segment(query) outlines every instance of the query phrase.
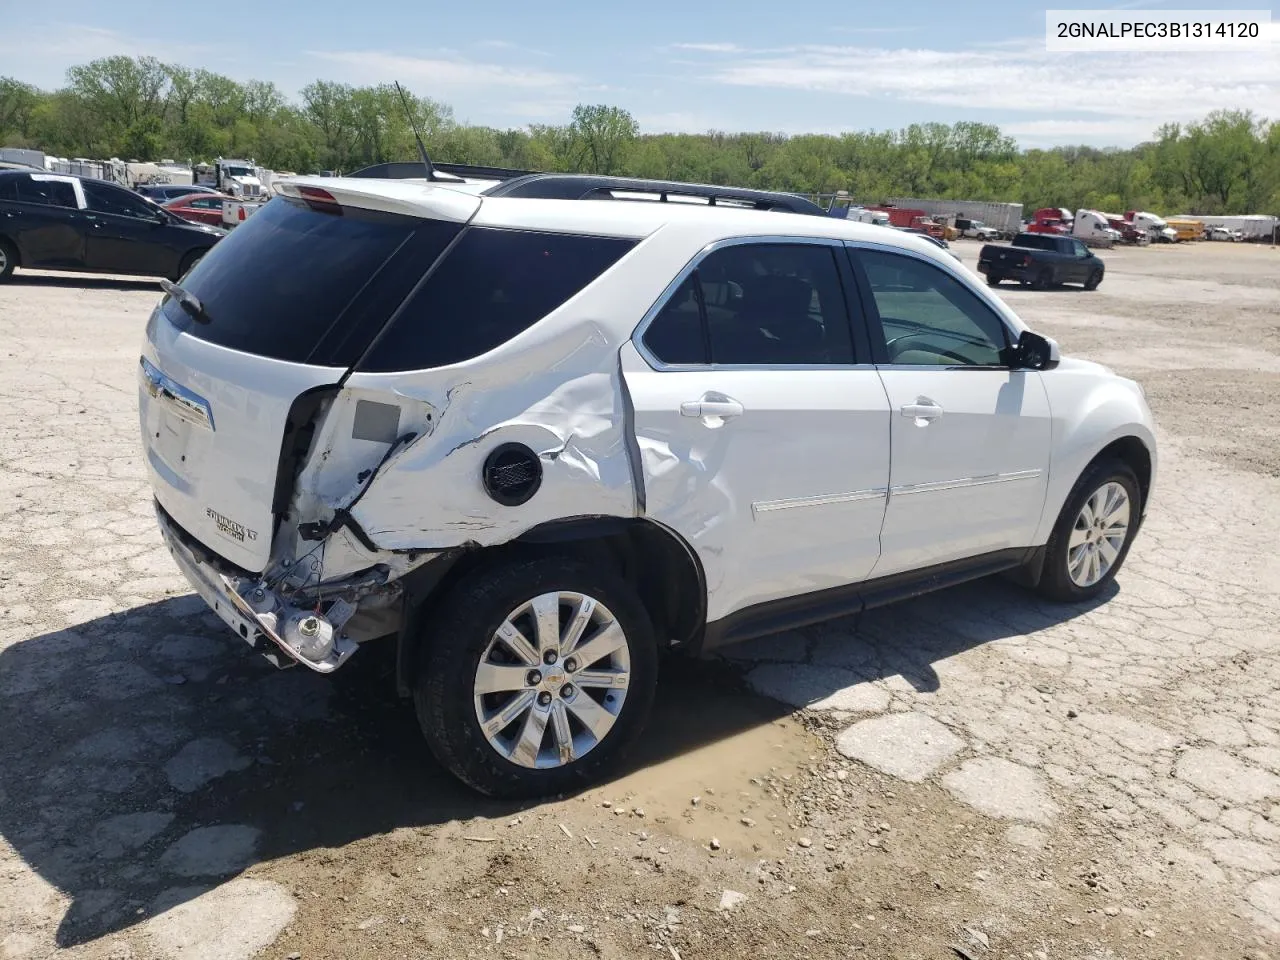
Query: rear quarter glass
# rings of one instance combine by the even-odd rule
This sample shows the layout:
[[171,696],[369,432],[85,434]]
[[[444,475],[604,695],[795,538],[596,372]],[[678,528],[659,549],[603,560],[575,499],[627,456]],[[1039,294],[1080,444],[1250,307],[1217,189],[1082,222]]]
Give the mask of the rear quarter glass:
[[183,281],[183,287],[199,299],[210,322],[197,324],[170,297],[163,306],[166,319],[191,336],[235,350],[284,361],[336,367],[352,366],[416,283],[460,230],[461,224],[346,207],[337,213],[317,210],[300,201],[277,196],[210,250]]
[[363,372],[387,372],[428,369],[465,361],[486,353],[529,328],[591,284],[635,246],[636,240],[470,226],[358,365]]

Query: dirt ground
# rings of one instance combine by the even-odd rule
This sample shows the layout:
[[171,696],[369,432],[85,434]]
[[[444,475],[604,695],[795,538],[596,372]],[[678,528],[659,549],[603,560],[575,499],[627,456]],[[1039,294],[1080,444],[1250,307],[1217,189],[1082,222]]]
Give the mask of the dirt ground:
[[[334,682],[297,669],[278,673],[243,646],[187,590],[156,534],[137,439],[135,375],[142,325],[158,294],[155,283],[26,274],[0,289],[0,957],[218,960],[344,958],[792,958],[1280,958],[1280,428],[1280,251],[1250,245],[1203,244],[1103,252],[1108,274],[1098,292],[999,290],[1033,327],[1143,383],[1162,430],[1161,466],[1150,516],[1111,595],[1088,607],[1045,606],[1004,581],[978,583],[843,621],[751,642],[722,663],[667,662],[652,729],[622,778],[581,795],[528,806],[487,802],[459,786],[425,755],[409,708],[389,695],[385,655],[364,650]],[[971,267],[979,245],[954,244]]]

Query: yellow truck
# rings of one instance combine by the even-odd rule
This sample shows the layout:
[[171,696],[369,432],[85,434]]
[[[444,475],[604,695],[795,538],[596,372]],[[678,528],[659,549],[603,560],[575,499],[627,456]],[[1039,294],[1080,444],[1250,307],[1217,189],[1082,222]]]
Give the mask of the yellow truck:
[[1203,240],[1205,235],[1204,223],[1200,220],[1190,219],[1167,219],[1167,225],[1176,232],[1176,241]]

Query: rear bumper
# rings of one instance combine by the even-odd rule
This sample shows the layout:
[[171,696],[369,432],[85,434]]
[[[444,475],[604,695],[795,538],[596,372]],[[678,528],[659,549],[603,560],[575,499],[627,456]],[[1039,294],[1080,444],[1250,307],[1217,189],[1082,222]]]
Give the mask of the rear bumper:
[[[283,615],[292,611],[286,606],[277,613],[256,611],[244,597],[262,585],[254,579],[222,572],[187,544],[187,535],[171,519],[157,501],[156,506],[157,521],[164,541],[180,570],[195,591],[234,633],[278,667],[284,668],[300,663],[319,673],[331,673],[344,663],[357,648],[357,644],[345,637],[337,637],[330,655],[320,660],[308,659],[282,637],[280,631]],[[282,603],[268,589],[265,594],[273,601],[272,606],[280,608]]]

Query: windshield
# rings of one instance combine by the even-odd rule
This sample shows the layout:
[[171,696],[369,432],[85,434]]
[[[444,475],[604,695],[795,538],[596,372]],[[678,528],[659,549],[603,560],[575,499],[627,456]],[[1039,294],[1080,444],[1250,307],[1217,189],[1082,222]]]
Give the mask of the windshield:
[[237,166],[226,168],[228,175],[234,177],[251,177],[255,175],[253,169],[249,167],[244,167]]

